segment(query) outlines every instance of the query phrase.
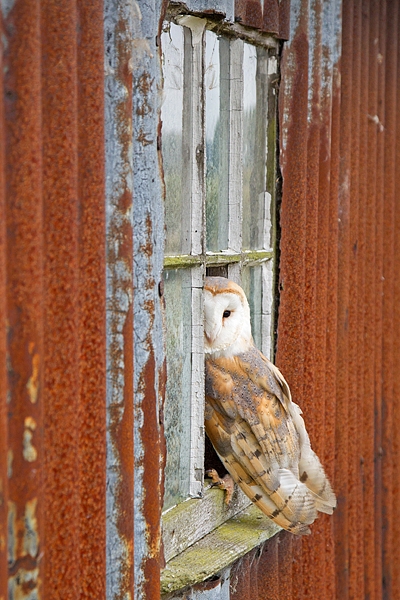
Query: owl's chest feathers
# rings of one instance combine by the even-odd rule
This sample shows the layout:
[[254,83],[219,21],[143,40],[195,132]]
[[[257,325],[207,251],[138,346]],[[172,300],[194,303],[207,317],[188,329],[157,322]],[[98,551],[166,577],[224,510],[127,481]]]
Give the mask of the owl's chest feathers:
[[256,376],[254,381],[249,375],[248,355],[240,355],[232,357],[206,359],[206,379],[205,384],[206,402],[219,412],[223,412],[229,417],[234,418],[238,414],[252,425],[258,423],[265,413],[268,413],[268,422],[279,430],[285,411],[281,403],[275,395],[262,388],[257,382]]
[[[226,402],[240,396],[246,402],[244,392],[248,385],[248,378],[242,368],[240,359],[236,356],[232,357],[207,358],[205,363],[206,367],[206,376],[205,387],[206,397],[217,401]],[[249,402],[250,398],[246,400]]]
[[262,371],[264,385],[260,385],[261,372],[256,368],[254,373],[249,374],[250,364],[255,365],[253,361],[248,362],[251,357],[246,354],[228,358],[207,358],[206,363],[206,373],[205,388],[206,396],[205,419],[206,429],[210,436],[209,430],[213,423],[219,423],[218,427],[212,434],[213,440],[217,440],[219,431],[222,436],[235,433],[240,421],[247,423],[245,428],[249,426],[258,439],[265,440],[265,444],[273,454],[281,454],[288,451],[289,462],[297,462],[299,449],[299,437],[293,422],[282,401],[274,393],[275,385],[270,386],[268,366],[264,363]]

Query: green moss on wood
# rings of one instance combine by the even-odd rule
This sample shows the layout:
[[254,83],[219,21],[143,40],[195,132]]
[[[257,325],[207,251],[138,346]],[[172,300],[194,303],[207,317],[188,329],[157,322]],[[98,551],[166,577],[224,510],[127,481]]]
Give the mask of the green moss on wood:
[[188,255],[168,256],[164,257],[164,268],[168,268],[173,269],[189,267],[195,265],[199,265],[205,262],[208,265],[215,265],[230,264],[239,262],[248,263],[266,260],[273,258],[273,251],[256,250],[254,251],[249,251],[238,254],[231,254],[219,253],[195,256]]
[[162,572],[161,585],[163,595],[172,592],[205,580],[229,565],[251,550],[277,533],[280,529],[271,521],[262,515],[255,506],[251,506],[220,526],[201,540],[170,561]]

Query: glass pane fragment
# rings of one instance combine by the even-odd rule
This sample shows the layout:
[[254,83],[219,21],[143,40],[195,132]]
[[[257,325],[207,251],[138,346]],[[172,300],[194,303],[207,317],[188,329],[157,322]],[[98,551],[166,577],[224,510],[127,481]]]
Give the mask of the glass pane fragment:
[[162,56],[164,83],[163,102],[161,109],[162,129],[162,151],[166,191],[165,212],[166,238],[165,251],[166,255],[176,255],[182,252],[183,229],[182,224],[182,144],[183,128],[182,124],[183,112],[183,83],[184,61],[184,41],[183,28],[170,22],[167,31],[163,32],[161,37],[162,49]]
[[250,308],[251,318],[252,333],[255,345],[262,351],[263,331],[262,306],[262,265],[257,266],[246,266],[242,271],[242,285],[248,300]]
[[252,329],[252,333],[255,344],[263,353],[269,359],[273,360],[273,317],[274,295],[274,285],[273,260],[267,260],[258,265],[249,265],[243,268],[242,273],[242,286],[248,299],[250,308]]
[[168,334],[166,340],[167,376],[165,410],[165,432],[167,444],[167,458],[165,472],[165,483],[164,510],[187,498],[189,489],[190,448],[191,364],[192,313],[191,300],[191,270],[177,269],[164,271],[166,310],[166,325]]
[[223,39],[219,39],[213,32],[206,30],[205,92],[206,100],[206,235],[206,250],[215,252],[228,248],[228,194],[227,183],[228,179],[229,115],[228,111],[229,105],[229,71],[227,61],[221,62],[225,47],[229,42]]
[[266,227],[265,220],[269,209],[266,191],[266,162],[267,136],[268,62],[267,54],[265,49],[248,44],[244,44],[243,72],[244,87],[243,108],[243,232],[243,249],[262,249],[266,247],[265,233]]
[[262,316],[263,324],[262,351],[265,356],[274,361],[274,289],[274,264],[273,260],[263,262],[262,267],[263,289],[262,298]]

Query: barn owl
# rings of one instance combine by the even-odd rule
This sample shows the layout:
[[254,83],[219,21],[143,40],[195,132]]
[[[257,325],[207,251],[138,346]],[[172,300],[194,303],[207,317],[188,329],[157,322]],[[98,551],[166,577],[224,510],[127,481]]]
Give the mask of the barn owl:
[[[292,400],[288,385],[279,370],[255,346],[252,338],[249,306],[242,288],[233,282],[221,277],[207,277],[204,287],[206,392],[205,421],[206,432],[222,462],[233,479],[250,499],[269,517],[281,527],[295,534],[310,534],[309,525],[317,518],[317,511],[331,514],[336,505],[336,499],[319,459],[312,450],[300,409]],[[213,470],[209,473],[215,483],[225,487],[217,472]]]

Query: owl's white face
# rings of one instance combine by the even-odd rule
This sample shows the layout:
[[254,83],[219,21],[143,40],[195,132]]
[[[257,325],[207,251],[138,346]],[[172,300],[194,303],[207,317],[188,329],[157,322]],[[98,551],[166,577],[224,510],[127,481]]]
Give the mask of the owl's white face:
[[204,325],[205,341],[205,353],[217,356],[233,356],[247,350],[252,344],[250,313],[248,302],[242,288],[233,282],[221,277],[207,277],[204,290],[204,303],[205,321]]

